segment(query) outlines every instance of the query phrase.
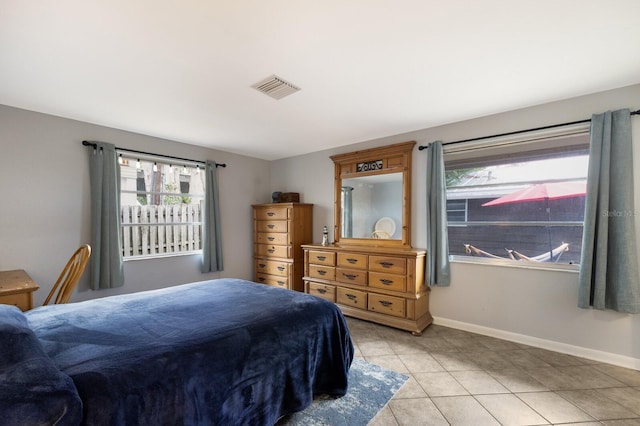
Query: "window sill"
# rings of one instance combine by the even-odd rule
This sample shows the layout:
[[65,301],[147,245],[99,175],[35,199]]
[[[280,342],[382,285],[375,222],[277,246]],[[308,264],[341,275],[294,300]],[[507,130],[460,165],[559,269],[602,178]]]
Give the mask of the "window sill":
[[150,255],[138,256],[132,256],[124,258],[123,259],[124,262],[144,260],[157,259],[164,258],[185,256],[194,255],[202,255],[202,250],[198,250],[196,251],[190,251],[170,253],[166,253]]
[[506,267],[520,269],[545,270],[548,271],[560,272],[579,273],[580,268],[580,264],[558,264],[543,262],[535,262],[523,260],[497,259],[487,259],[469,256],[451,255],[449,260],[454,263]]

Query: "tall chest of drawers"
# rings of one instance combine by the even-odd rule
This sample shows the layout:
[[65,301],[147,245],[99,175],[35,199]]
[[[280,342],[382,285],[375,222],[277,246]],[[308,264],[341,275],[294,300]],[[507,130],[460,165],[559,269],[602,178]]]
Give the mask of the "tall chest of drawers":
[[336,303],[346,315],[410,331],[417,335],[433,321],[429,310],[429,290],[424,284],[425,251],[416,249],[351,246],[336,246],[304,245],[304,283],[306,292]]
[[278,203],[253,205],[254,241],[254,278],[256,282],[303,292],[303,252],[301,245],[312,241],[312,214],[313,204],[293,203]]

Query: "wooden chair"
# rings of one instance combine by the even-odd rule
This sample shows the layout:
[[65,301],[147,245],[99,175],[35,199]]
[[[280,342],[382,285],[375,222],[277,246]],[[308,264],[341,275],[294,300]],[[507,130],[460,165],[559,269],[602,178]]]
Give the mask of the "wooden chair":
[[86,244],[78,248],[68,261],[58,279],[51,290],[43,305],[47,305],[58,290],[58,292],[54,302],[56,304],[64,304],[68,302],[85,268],[91,253],[91,249],[90,245]]

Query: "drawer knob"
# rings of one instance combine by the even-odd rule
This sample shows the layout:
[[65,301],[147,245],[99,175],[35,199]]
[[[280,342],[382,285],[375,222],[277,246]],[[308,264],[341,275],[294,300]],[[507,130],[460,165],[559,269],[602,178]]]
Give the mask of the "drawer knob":
[[382,305],[382,306],[387,307],[391,306],[393,303],[393,302],[382,300],[378,302]]
[[285,267],[284,266],[280,266],[276,268],[280,271],[284,271],[285,269]]
[[265,268],[266,266],[266,264],[259,264],[258,266],[261,268]]
[[275,227],[275,225],[273,224],[269,224],[266,226],[270,229],[276,228]]
[[351,264],[355,264],[359,261],[357,259],[353,258],[349,258],[345,259]]
[[384,262],[384,261],[379,263],[382,267],[387,268],[389,268],[393,266],[393,263],[389,262]]
[[260,277],[257,279],[261,282],[264,282],[265,280],[265,278],[261,277]]
[[267,238],[269,242],[270,241],[274,241],[275,239],[275,238],[270,236],[270,237]]
[[275,213],[273,212],[267,212],[267,216],[270,216],[271,217],[275,215]]
[[276,249],[272,248],[267,250],[268,252],[268,253],[272,254],[276,251],[274,250]]
[[318,270],[318,274],[323,276],[326,275],[327,271],[323,270]]
[[321,261],[322,261],[326,260],[326,256],[317,256],[317,259]]
[[345,294],[346,297],[351,300],[355,300],[357,297],[356,295],[347,293],[348,294]]
[[284,286],[285,284],[285,282],[283,281],[277,281],[278,285]]
[[343,276],[347,278],[347,279],[354,280],[357,276],[353,274],[349,274],[343,273]]
[[318,291],[317,292],[321,294],[325,294],[327,291],[326,289],[320,288],[316,290]]
[[380,279],[380,282],[385,285],[389,285],[393,284],[393,281],[388,279]]

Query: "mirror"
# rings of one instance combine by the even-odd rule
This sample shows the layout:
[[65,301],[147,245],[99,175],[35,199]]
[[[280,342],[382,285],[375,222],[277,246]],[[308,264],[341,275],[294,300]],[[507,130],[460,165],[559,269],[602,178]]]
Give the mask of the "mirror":
[[402,172],[343,179],[342,184],[341,204],[342,208],[342,223],[341,238],[375,238],[400,240],[402,236]]
[[412,141],[383,147],[332,156],[335,166],[335,225],[334,234],[336,243],[384,246],[410,246],[411,178],[411,153],[416,141]]

